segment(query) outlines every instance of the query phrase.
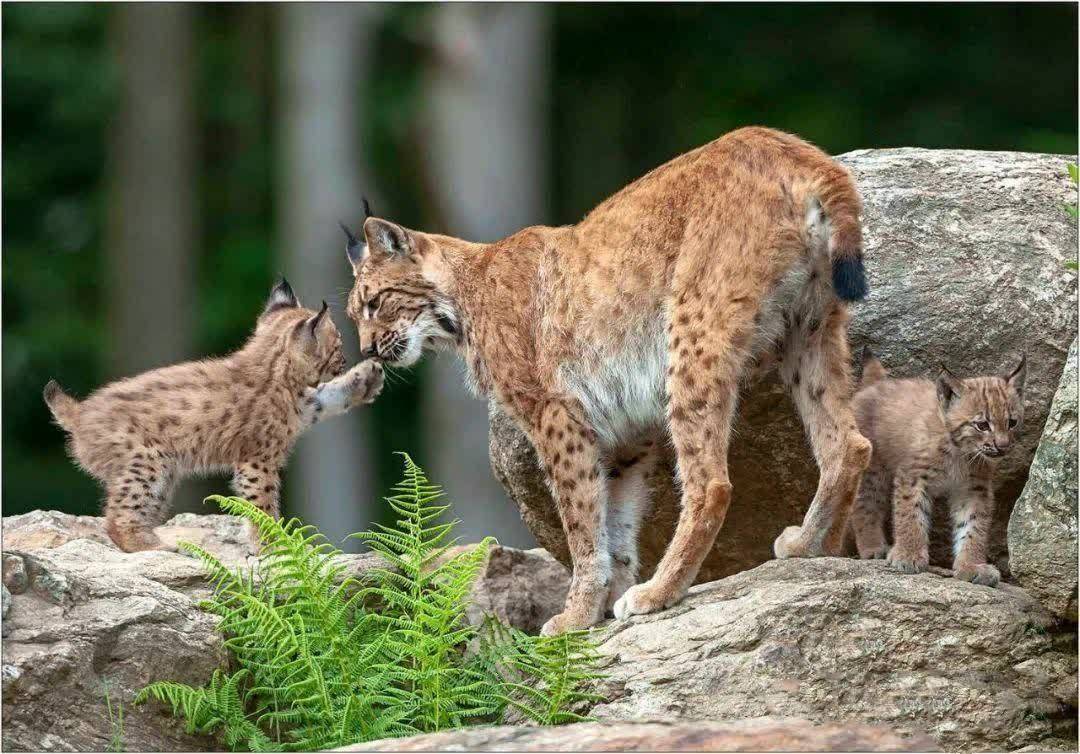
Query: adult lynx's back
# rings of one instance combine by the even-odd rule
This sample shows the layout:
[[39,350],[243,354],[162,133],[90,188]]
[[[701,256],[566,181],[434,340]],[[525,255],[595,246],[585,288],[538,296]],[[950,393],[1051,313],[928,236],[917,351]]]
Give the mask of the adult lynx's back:
[[[348,307],[364,350],[397,365],[415,363],[425,347],[449,346],[462,353],[477,391],[491,393],[530,436],[551,484],[575,567],[565,610],[544,627],[548,633],[595,624],[609,607],[619,616],[658,610],[676,603],[690,586],[726,515],[732,491],[727,468],[728,442],[740,381],[750,367],[778,366],[806,425],[821,472],[819,488],[802,527],[789,527],[774,545],[779,557],[838,553],[855,492],[871,446],[858,432],[850,409],[851,387],[845,302],[865,296],[857,191],[847,171],[819,150],[796,137],[763,128],[746,127],[660,166],[605,201],[574,227],[531,227],[488,245],[409,230],[379,218],[366,219],[363,242],[350,237],[348,249],[355,280]],[[649,502],[644,480],[667,433],[676,448],[683,491],[682,512],[672,543],[649,582],[637,585],[637,533]]]

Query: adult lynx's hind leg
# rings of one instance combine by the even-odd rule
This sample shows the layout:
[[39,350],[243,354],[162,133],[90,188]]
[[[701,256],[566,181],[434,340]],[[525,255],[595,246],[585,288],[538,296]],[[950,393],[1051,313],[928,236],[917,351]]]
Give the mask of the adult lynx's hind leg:
[[852,384],[846,331],[848,316],[842,305],[835,301],[822,321],[799,321],[788,340],[781,367],[781,377],[790,390],[806,429],[819,471],[818,489],[801,526],[790,526],[773,543],[777,558],[841,555],[848,518],[859,487],[860,480],[871,459],[871,443],[859,433],[851,406]]
[[682,506],[675,534],[650,581],[630,588],[614,606],[616,618],[658,611],[676,603],[686,594],[722,526],[730,501],[732,489],[728,474],[727,455],[740,378],[746,361],[759,299],[750,290],[732,290],[732,286],[719,283],[709,301],[701,300],[698,287],[684,293],[672,313],[672,327],[669,339],[668,410],[671,435],[675,445],[683,490]]
[[639,563],[639,547],[638,538],[642,521],[649,509],[650,499],[647,478],[658,460],[655,441],[647,441],[616,457],[610,465],[608,473],[608,489],[607,538],[612,566],[611,580],[604,613],[610,612],[618,599],[631,587],[637,583]]

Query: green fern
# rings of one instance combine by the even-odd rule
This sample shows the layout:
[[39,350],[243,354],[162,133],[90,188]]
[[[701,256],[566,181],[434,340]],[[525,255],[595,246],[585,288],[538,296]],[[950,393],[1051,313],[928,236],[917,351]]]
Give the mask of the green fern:
[[600,659],[589,631],[568,632],[550,637],[530,636],[489,616],[484,622],[481,634],[480,657],[486,672],[496,678],[502,700],[522,716],[540,725],[558,725],[592,720],[580,713],[604,698],[589,690],[597,686],[604,676],[599,670]]
[[138,694],[137,704],[153,699],[171,706],[173,713],[186,719],[188,732],[219,735],[227,747],[257,751],[326,749],[364,741],[498,721],[509,707],[544,725],[583,719],[576,709],[597,699],[581,689],[595,680],[595,655],[584,633],[542,640],[487,620],[483,637],[466,619],[467,601],[494,539],[455,552],[451,535],[456,522],[443,522],[449,506],[438,503],[443,494],[404,453],[404,476],[387,501],[399,518],[394,525],[355,535],[383,558],[385,566],[365,573],[364,584],[346,575],[337,550],[313,528],[295,520],[276,520],[240,498],[215,496],[207,499],[254,524],[263,545],[255,568],[232,570],[197,545],[182,542],[181,548],[201,561],[214,592],[201,606],[219,617],[219,627],[237,670],[231,674],[217,670],[207,686],[197,688],[167,681],[152,684]]

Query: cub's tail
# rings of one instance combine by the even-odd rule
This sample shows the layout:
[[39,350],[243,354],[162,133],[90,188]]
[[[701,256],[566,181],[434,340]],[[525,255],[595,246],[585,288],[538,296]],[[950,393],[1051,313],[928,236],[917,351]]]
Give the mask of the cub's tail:
[[865,347],[862,354],[862,375],[858,388],[863,388],[878,382],[887,378],[887,372],[881,362],[870,349],[869,347]]
[[43,391],[44,399],[57,423],[64,429],[69,432],[73,431],[79,410],[79,402],[65,393],[55,380],[50,380],[46,385]]
[[862,236],[859,218],[861,203],[854,181],[848,171],[836,163],[831,163],[819,180],[816,189],[817,197],[828,219],[831,231],[828,248],[832,265],[832,280],[835,293],[842,301],[861,301],[868,295],[863,259]]

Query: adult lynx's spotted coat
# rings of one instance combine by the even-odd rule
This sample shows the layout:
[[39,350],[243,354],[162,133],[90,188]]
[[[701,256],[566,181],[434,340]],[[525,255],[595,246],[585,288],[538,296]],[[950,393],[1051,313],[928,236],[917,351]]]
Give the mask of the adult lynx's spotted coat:
[[[774,544],[778,557],[838,554],[859,479],[870,457],[870,444],[857,431],[852,413],[846,302],[865,296],[858,197],[849,173],[820,150],[793,136],[764,128],[744,128],[676,158],[616,193],[575,226],[529,228],[490,244],[408,230],[378,217],[365,220],[363,241],[350,237],[348,249],[356,280],[347,306],[364,350],[392,364],[412,364],[426,346],[450,346],[462,353],[477,392],[492,394],[533,440],[557,503],[575,568],[565,609],[544,627],[546,633],[591,626],[612,606],[617,617],[663,609],[682,599],[723,522],[732,495],[727,466],[728,444],[740,381],[752,367],[778,366],[805,423],[822,477],[802,527],[788,527]],[[683,492],[682,511],[672,542],[651,580],[637,585],[637,533],[649,503],[643,481],[668,433],[676,449]]]

